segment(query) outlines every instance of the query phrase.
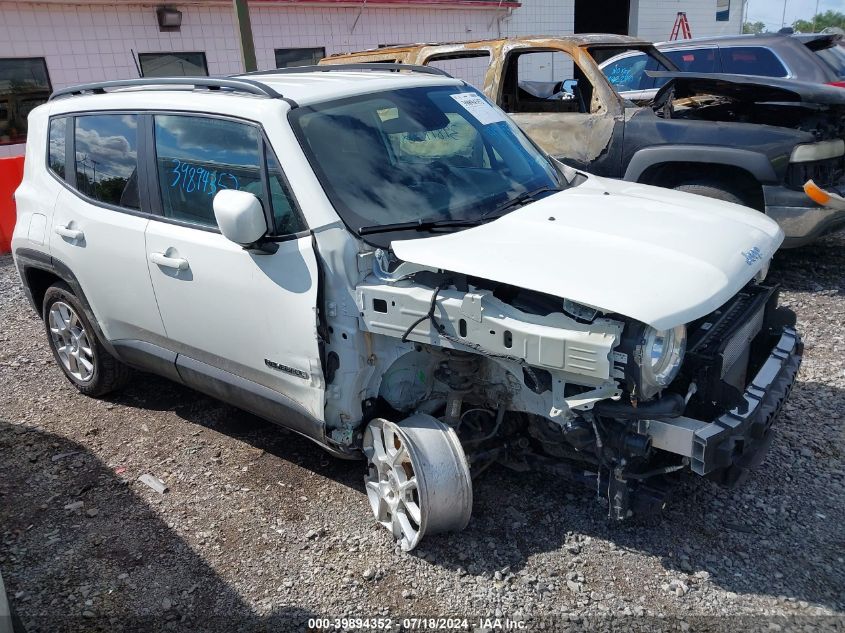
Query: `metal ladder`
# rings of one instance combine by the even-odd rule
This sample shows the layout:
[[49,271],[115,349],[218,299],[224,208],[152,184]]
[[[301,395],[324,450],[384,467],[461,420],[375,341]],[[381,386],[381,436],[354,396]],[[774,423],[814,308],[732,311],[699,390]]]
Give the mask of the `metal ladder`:
[[676,18],[675,22],[670,35],[669,40],[677,40],[680,33],[682,37],[681,39],[692,39],[691,29],[685,12],[678,12]]

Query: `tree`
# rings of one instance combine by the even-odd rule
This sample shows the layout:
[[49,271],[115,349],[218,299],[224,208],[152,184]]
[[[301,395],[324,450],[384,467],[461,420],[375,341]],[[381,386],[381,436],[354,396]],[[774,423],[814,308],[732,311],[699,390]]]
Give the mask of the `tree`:
[[758,34],[763,33],[767,31],[765,23],[759,21],[757,22],[747,22],[743,23],[743,28],[742,32],[745,34]]
[[845,29],[845,13],[831,10],[815,15],[815,20],[796,20],[792,25],[795,31],[806,33],[819,32],[825,28],[830,27],[837,27]]

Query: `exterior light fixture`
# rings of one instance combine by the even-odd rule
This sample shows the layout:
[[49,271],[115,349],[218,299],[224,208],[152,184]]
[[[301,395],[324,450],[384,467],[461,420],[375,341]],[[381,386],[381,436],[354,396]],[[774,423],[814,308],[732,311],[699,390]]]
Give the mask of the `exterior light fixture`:
[[182,12],[173,8],[162,6],[156,8],[158,24],[162,29],[171,29],[176,30],[180,28],[182,19]]

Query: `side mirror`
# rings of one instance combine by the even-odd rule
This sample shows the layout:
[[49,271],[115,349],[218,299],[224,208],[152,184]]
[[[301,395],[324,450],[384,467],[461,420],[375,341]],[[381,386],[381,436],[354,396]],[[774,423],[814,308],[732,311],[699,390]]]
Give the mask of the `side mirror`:
[[572,95],[577,87],[578,83],[578,79],[569,79],[564,81],[562,85],[562,90],[568,94]]
[[213,210],[220,231],[228,240],[243,246],[247,246],[255,243],[268,232],[266,220],[261,202],[254,194],[244,191],[226,189],[217,192],[213,200]]

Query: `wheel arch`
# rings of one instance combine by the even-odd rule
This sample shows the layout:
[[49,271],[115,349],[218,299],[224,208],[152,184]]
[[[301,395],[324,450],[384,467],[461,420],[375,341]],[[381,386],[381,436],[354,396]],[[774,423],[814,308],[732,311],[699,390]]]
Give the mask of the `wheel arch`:
[[27,295],[30,302],[40,317],[43,317],[42,308],[46,292],[48,288],[58,282],[65,281],[54,272],[37,266],[26,266],[21,273],[24,280],[24,284],[28,291]]
[[647,182],[643,178],[662,165],[671,164],[690,164],[701,170],[703,163],[710,167],[734,170],[740,170],[755,180],[758,185],[778,183],[778,177],[770,160],[765,154],[751,150],[737,148],[701,145],[671,145],[644,148],[634,153],[627,165],[623,179],[635,182]]
[[61,261],[44,253],[30,249],[17,249],[14,254],[15,259],[27,298],[39,317],[43,319],[43,302],[46,291],[52,285],[60,281],[66,283],[83,307],[86,316],[100,341],[113,356],[120,358],[120,354],[115,349],[104,333],[78,280],[69,267]]
[[763,183],[768,176],[774,173],[769,165],[770,174],[752,162],[737,160],[729,162],[722,162],[718,160],[696,160],[703,155],[675,155],[651,156],[661,160],[653,161],[642,161],[632,169],[633,159],[626,173],[625,180],[632,180],[640,183],[670,188],[683,184],[709,182],[738,196],[750,207],[765,212],[765,202],[763,194]]

